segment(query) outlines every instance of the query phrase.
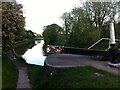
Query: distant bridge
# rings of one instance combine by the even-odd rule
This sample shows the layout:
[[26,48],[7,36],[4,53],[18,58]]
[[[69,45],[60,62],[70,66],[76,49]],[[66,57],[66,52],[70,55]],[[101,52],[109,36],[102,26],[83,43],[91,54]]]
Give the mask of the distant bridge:
[[35,37],[35,40],[44,40],[44,38],[40,37]]

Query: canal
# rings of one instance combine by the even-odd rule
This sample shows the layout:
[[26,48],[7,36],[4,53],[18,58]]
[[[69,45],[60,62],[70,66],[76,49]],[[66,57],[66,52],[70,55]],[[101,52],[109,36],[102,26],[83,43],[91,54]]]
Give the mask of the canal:
[[39,65],[43,66],[44,65],[44,61],[46,57],[45,55],[44,57],[43,48],[44,41],[42,40],[40,41],[35,41],[35,43],[36,45],[32,47],[32,48],[27,50],[22,56],[26,61],[27,63],[32,64]]
[[22,46],[17,47],[16,49],[16,53],[25,59],[28,64],[32,64],[37,65],[44,66],[44,61],[46,57],[44,54],[43,46],[44,42],[44,40],[36,40],[38,41],[33,41],[29,43]]

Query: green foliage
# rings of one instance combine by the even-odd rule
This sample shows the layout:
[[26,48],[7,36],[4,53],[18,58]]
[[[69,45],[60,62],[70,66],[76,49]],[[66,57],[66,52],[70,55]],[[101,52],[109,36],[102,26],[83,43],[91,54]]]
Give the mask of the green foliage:
[[108,49],[109,45],[109,40],[103,40],[100,42],[92,48],[91,49],[101,50],[105,50]]
[[61,46],[65,45],[66,42],[65,37],[66,39],[65,34],[58,34],[57,37],[57,42],[56,40],[55,45],[60,45]]
[[29,31],[26,31],[27,37],[26,35],[26,39],[31,39],[35,38],[35,35],[34,34],[31,30],[27,30]]
[[64,27],[64,33],[63,31],[65,38],[65,45],[69,44],[68,43],[69,34],[70,34],[72,28],[73,18],[71,15],[71,13],[68,13],[67,12],[63,13],[64,14],[60,17],[63,19],[63,27],[64,25],[63,29]]
[[16,35],[14,41],[16,42],[21,41],[25,39],[26,39],[27,35],[26,30],[24,28],[20,30],[22,31],[19,32],[19,35]]
[[23,31],[22,29],[19,35],[20,36],[16,36],[15,41],[16,42],[20,41],[24,41],[26,39],[34,39],[35,37],[34,33],[30,30],[27,30],[23,29]]
[[74,8],[71,13],[71,15],[73,19],[74,20],[70,20],[72,21],[71,24],[72,28],[71,26],[71,32],[69,34],[68,45],[71,46],[78,47],[82,47],[87,48],[89,46],[98,39],[100,38],[99,32],[100,32],[99,28],[97,28],[93,26],[92,27],[88,21],[88,17],[87,19],[86,14],[82,8]]
[[[57,24],[51,24],[51,25],[49,25],[44,28],[43,37],[44,37],[45,44],[49,45],[48,44],[51,44],[51,45],[61,45],[61,44],[64,44],[64,33],[63,33],[63,29],[59,26]],[[60,42],[62,40],[62,42]],[[59,40],[60,40],[60,41]]]
[[[67,41],[66,44],[68,46],[81,47],[86,48],[93,44],[95,42],[102,37],[109,37],[109,26],[105,23],[108,22],[110,20],[114,20],[114,18],[113,18],[117,12],[117,8],[119,4],[117,3],[109,2],[111,3],[94,2],[85,2],[82,7],[74,8],[73,8],[71,12],[67,13],[63,13],[62,17],[63,21],[63,24],[66,32],[65,32],[67,36],[66,41]],[[120,32],[118,28],[119,26],[119,22],[116,26],[116,35],[118,39],[120,35]],[[107,17],[108,21],[106,19]],[[102,49],[102,46],[101,47]]]

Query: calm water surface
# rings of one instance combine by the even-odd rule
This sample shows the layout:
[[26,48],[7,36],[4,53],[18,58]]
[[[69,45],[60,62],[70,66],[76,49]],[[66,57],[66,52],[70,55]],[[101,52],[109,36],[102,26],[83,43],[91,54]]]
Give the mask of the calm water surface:
[[38,44],[32,47],[32,48],[27,50],[24,54],[24,55],[21,56],[26,60],[27,63],[32,64],[43,66],[44,64],[44,63],[46,56],[43,55],[43,49],[42,49],[44,42],[45,41],[41,40],[40,43],[37,43],[37,40],[35,43]]

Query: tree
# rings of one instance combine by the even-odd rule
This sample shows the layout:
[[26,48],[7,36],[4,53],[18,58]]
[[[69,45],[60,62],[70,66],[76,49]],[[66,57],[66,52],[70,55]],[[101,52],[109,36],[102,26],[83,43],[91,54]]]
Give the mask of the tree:
[[[71,13],[72,15],[70,16],[73,16],[72,25],[72,29],[70,34],[69,43],[70,46],[79,47],[84,47],[84,48],[89,46],[99,38],[99,34],[98,27],[96,30],[94,26],[90,26],[92,25],[89,23],[87,16],[86,18],[86,14],[84,10],[80,7],[81,8],[74,8]],[[98,34],[97,36],[95,35]]]
[[105,27],[105,23],[111,20],[113,20],[115,19],[115,15],[119,12],[119,8],[118,7],[120,3],[112,2],[87,2],[83,3],[83,6],[75,8],[73,8],[71,12],[67,13],[63,13],[62,17],[63,21],[64,29],[65,27],[66,39],[68,44],[66,44],[70,46],[81,47],[87,47],[89,46],[96,41],[101,37],[103,37],[108,34],[106,32],[109,30],[105,30],[104,25]]
[[70,32],[71,32],[72,25],[72,21],[73,19],[71,15],[71,13],[68,13],[67,12],[63,13],[63,15],[61,17],[63,21],[64,31],[64,32],[66,39],[66,45],[67,45]]
[[120,3],[116,2],[87,2],[83,4],[83,9],[84,9],[86,13],[88,18],[91,25],[95,25],[97,27],[103,26],[105,22],[110,20],[114,20],[115,18],[116,13],[120,12],[119,11],[119,8],[118,7],[120,4]]
[[[43,35],[42,35],[44,39],[46,45],[47,44],[48,45],[49,44],[53,45],[57,45],[57,43],[61,44],[60,43],[58,39],[58,36],[60,38],[61,37],[62,39],[61,35],[63,34],[63,29],[59,26],[56,24],[50,24],[52,25],[45,26],[44,29]],[[64,40],[65,39],[63,39],[63,40]]]
[[22,5],[15,2],[5,2],[3,3],[2,4],[2,28],[3,34],[2,32],[2,37],[3,41],[2,39],[3,45],[2,44],[4,52],[4,53],[8,53],[6,52],[11,49],[14,43],[14,39],[18,36],[19,36],[19,34],[24,27],[25,25],[25,17],[23,17],[23,14],[22,7],[23,9]]
[[25,38],[30,39],[36,38],[35,37],[34,33],[30,30],[28,30],[27,32],[26,30],[27,37]]

